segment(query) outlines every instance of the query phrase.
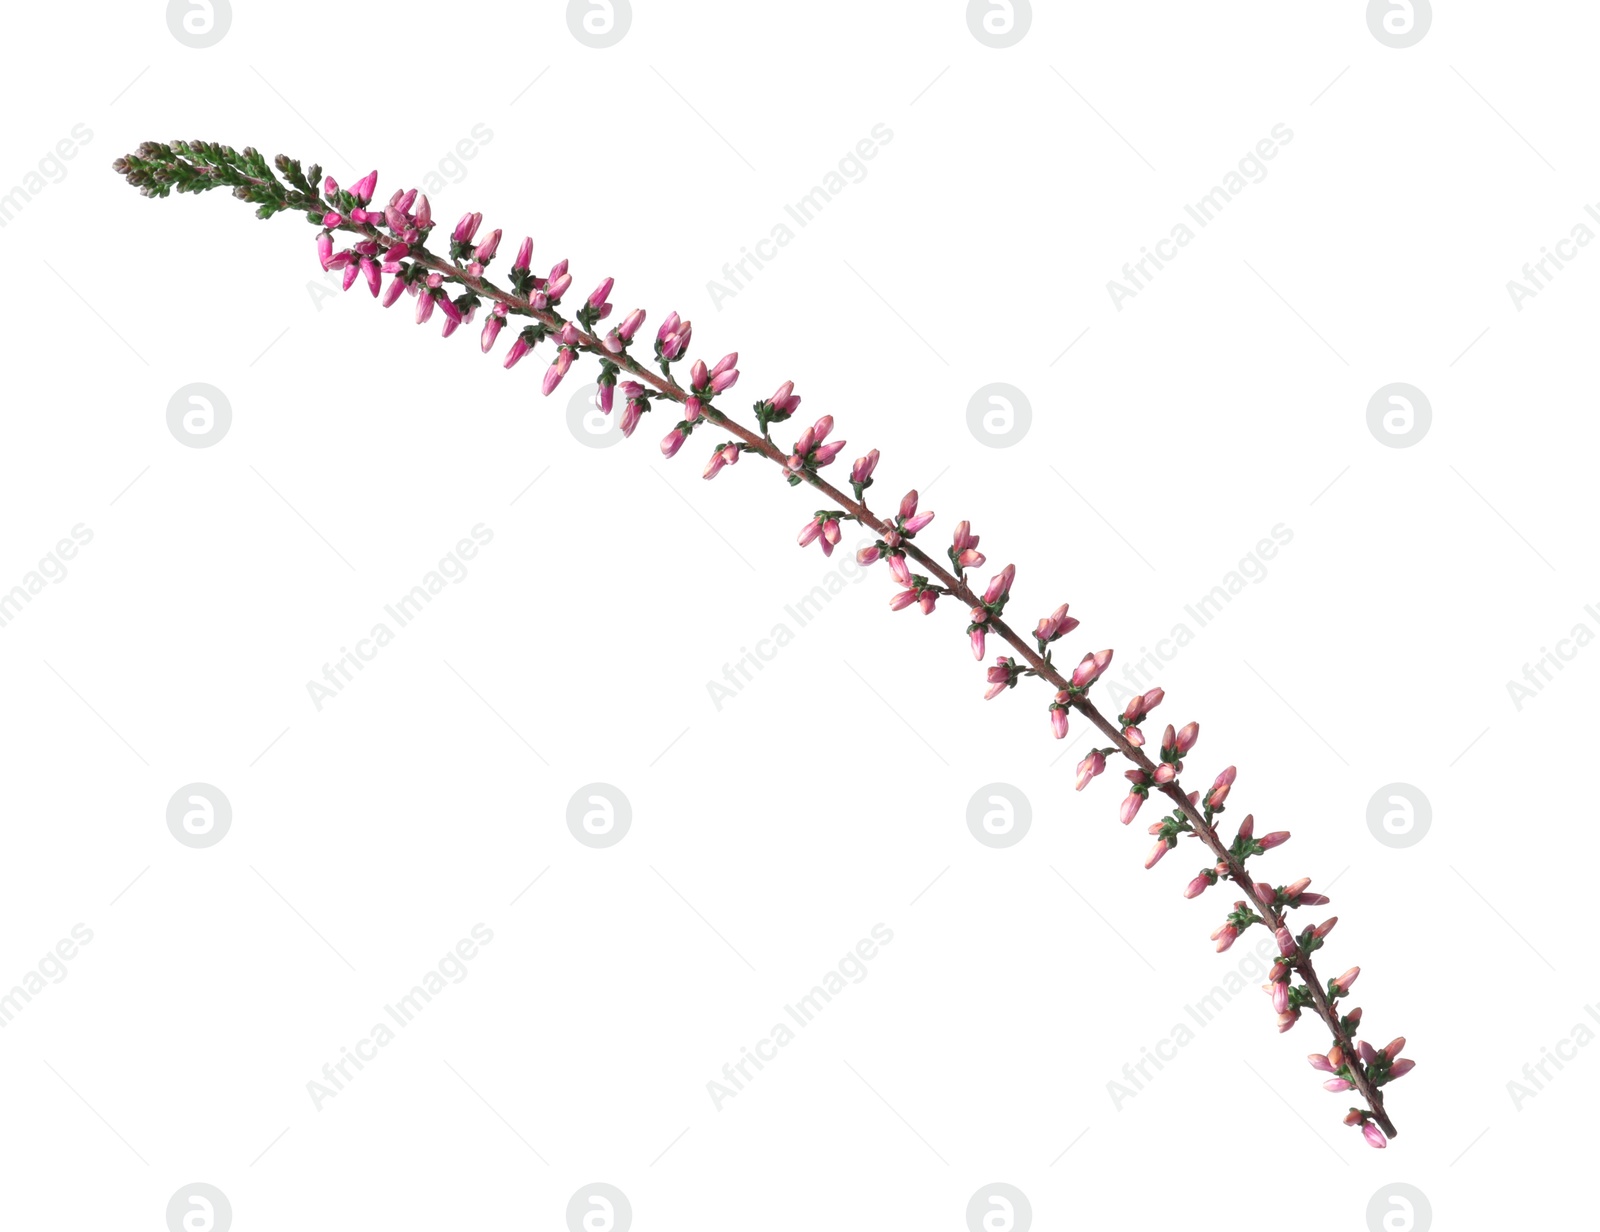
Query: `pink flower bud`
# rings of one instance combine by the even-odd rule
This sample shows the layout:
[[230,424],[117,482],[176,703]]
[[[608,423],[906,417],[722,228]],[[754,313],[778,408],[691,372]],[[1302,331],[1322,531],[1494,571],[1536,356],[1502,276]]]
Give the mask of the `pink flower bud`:
[[1014,579],[1016,570],[1014,565],[1008,565],[991,580],[983,596],[984,603],[992,605],[1008,594]]
[[1415,1066],[1415,1061],[1409,1058],[1404,1058],[1395,1062],[1390,1070],[1390,1078],[1393,1079],[1403,1076],[1411,1071]]
[[512,265],[513,271],[527,271],[530,267],[533,244],[531,237],[525,237],[519,248]]
[[1198,737],[1199,727],[1197,722],[1189,722],[1177,734],[1177,749],[1180,755],[1187,754],[1194,746]]
[[976,660],[982,661],[985,655],[985,630],[981,627],[973,629],[969,637],[971,647]]
[[913,489],[904,496],[900,503],[897,515],[899,519],[906,519],[915,515],[918,504],[918,492]]
[[[868,454],[856,460],[852,467],[850,479],[852,484],[865,484],[871,477],[878,463],[880,455],[878,449],[871,449]],[[793,383],[786,383],[791,389]]]
[[1338,1068],[1331,1064],[1328,1057],[1322,1054],[1313,1053],[1308,1055],[1308,1061],[1313,1068],[1321,1072],[1332,1073]]
[[1076,790],[1081,791],[1094,778],[1103,773],[1106,763],[1103,753],[1097,750],[1092,750],[1080,762],[1077,768]]
[[1401,1054],[1406,1042],[1405,1037],[1397,1037],[1384,1047],[1383,1054],[1386,1060],[1392,1062]]
[[482,352],[486,353],[491,350],[499,334],[505,323],[505,315],[506,311],[504,305],[496,304],[487,317],[481,334],[480,345]]
[[523,338],[519,336],[512,344],[503,363],[503,367],[507,369],[511,368],[527,354],[531,348],[530,344]]
[[462,216],[453,230],[452,239],[459,243],[470,243],[474,237],[482,219],[482,214],[469,212]]
[[1204,871],[1194,877],[1188,884],[1184,893],[1185,899],[1191,899],[1197,897],[1211,885],[1211,880]]
[[319,262],[325,271],[329,270],[333,254],[333,245],[331,236],[328,232],[324,231],[318,234],[316,242]]
[[[680,428],[674,427],[663,439],[660,446],[662,454],[668,458],[674,457],[686,440],[685,434]],[[820,529],[814,522],[808,525],[808,529],[812,529],[811,538],[815,538]],[[802,545],[810,542],[810,538],[801,538]]]
[[1166,840],[1162,839],[1154,846],[1146,857],[1144,864],[1145,869],[1151,868],[1163,858],[1169,849]]
[[738,361],[738,352],[732,352],[725,355],[710,369],[709,374],[712,378],[722,375],[735,369]]
[[383,307],[391,307],[406,289],[406,284],[398,277],[392,278],[381,302]]
[[1387,1145],[1387,1141],[1382,1131],[1376,1123],[1369,1121],[1362,1126],[1362,1136],[1369,1146],[1378,1149],[1384,1149]]
[[1298,953],[1298,946],[1292,933],[1285,927],[1279,927],[1274,934],[1280,954],[1286,958],[1294,958]]
[[1120,820],[1122,824],[1126,825],[1132,822],[1142,807],[1145,797],[1133,791],[1123,801],[1120,810]]
[[1050,720],[1053,733],[1056,739],[1063,739],[1068,734],[1068,712],[1064,709],[1051,709],[1050,714]]
[[1211,935],[1211,939],[1217,942],[1216,951],[1222,953],[1231,947],[1239,935],[1239,930],[1233,924],[1227,923]]
[[634,336],[642,326],[646,317],[645,309],[635,309],[617,326],[614,332],[625,342],[630,342]]
[[912,576],[906,563],[906,559],[903,554],[893,554],[888,559],[888,566],[894,578],[899,584],[909,587],[912,583]]
[[1254,825],[1253,815],[1247,815],[1240,825],[1238,835],[1240,839],[1248,841],[1253,837]]
[[1360,973],[1360,967],[1356,966],[1349,969],[1335,981],[1342,992],[1348,993]]
[[1262,837],[1259,841],[1262,847],[1266,849],[1271,849],[1287,841],[1291,837],[1290,832],[1284,831],[1270,833]]
[[[876,543],[858,550],[856,559],[858,563],[865,566],[876,562],[881,554],[881,550]],[[981,660],[981,652],[977,657]]]
[[711,379],[711,388],[713,393],[721,394],[736,383],[739,373],[737,369],[732,369],[718,374]]
[[474,250],[473,256],[477,262],[486,263],[492,259],[496,253],[502,236],[502,230],[498,228],[490,233]]
[[1352,1089],[1350,1084],[1346,1079],[1336,1077],[1325,1080],[1322,1085],[1328,1092],[1339,1093]]

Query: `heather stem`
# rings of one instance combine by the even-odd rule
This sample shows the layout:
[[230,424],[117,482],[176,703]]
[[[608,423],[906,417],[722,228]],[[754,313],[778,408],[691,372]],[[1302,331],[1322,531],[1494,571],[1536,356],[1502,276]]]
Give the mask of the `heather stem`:
[[[1309,954],[1301,950],[1291,965],[1307,984],[1315,1010],[1346,1055],[1355,1088],[1368,1103],[1375,1119],[1390,1139],[1398,1134],[1385,1110],[1379,1089],[1370,1082],[1352,1041],[1339,1022],[1337,1007],[1329,1002]],[[1271,904],[1261,900],[1242,861],[1234,856],[1176,780],[1160,789],[1180,808],[1201,840],[1228,870],[1228,874],[1271,932],[1285,925],[1285,917]],[[557,313],[535,309],[531,303],[437,257],[420,246],[413,246],[410,258],[555,329],[569,322]],[[647,368],[630,355],[611,353],[595,334],[579,329],[579,348],[601,356],[671,400],[682,403],[690,395],[678,383]],[[1000,617],[990,617],[987,630],[1007,643],[1039,676],[1064,691],[1070,682]],[[1076,693],[1070,702],[1132,762],[1151,776],[1157,766],[1093,705],[1086,695]],[[767,438],[744,427],[708,400],[702,400],[710,417],[755,452],[784,468],[788,456]],[[954,575],[905,536],[900,547],[969,608],[981,602],[962,577]],[[894,528],[859,501],[855,500],[818,475],[807,472],[804,479],[864,525],[884,535]],[[386,238],[375,228],[346,223],[341,227],[380,241]]]
[[[669,400],[684,403],[691,394],[668,375],[658,374],[628,354],[609,352],[599,337],[552,310],[534,308],[532,303],[415,244],[410,246],[407,258],[556,331],[568,325],[578,334],[577,349],[596,354]],[[289,209],[327,213],[331,209],[311,182],[307,193],[242,171],[240,155],[228,149],[222,166],[202,158],[190,163],[174,154],[171,162],[184,168],[189,180],[178,182],[178,191],[195,191],[222,184],[237,185],[235,191],[261,203],[263,192],[272,198],[262,205],[262,216]],[[1385,1111],[1381,1094],[1369,1077],[1304,947],[1299,947],[1290,965],[1303,978],[1314,1008],[1345,1055],[1354,1086],[1368,1104],[1375,1120],[1391,1139],[1397,1132]],[[1285,926],[1285,915],[1260,897],[1243,861],[1233,854],[1176,780],[1159,788],[1176,806],[1271,932]],[[1106,718],[1082,692],[1072,692],[1067,703],[1080,711],[1124,756],[1152,780],[1157,767],[1143,751],[1124,738],[1119,726]],[[990,616],[985,626],[989,634],[1003,639],[1032,670],[1059,690],[1068,690],[1070,681],[998,616]],[[752,432],[705,399],[701,399],[706,417],[734,435],[749,450],[785,469],[788,456],[763,433]],[[899,547],[964,604],[977,608],[981,599],[967,586],[964,574],[954,575],[903,534]],[[895,528],[861,502],[846,495],[810,469],[802,477],[859,523],[885,535]],[[390,247],[394,241],[377,228],[345,219],[337,228]],[[253,151],[245,150],[243,165],[264,170],[266,164]]]

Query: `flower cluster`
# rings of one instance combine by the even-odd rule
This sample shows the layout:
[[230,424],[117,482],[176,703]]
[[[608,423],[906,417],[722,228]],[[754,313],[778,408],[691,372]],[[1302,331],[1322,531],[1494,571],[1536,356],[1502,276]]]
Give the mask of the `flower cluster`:
[[1288,912],[1327,904],[1305,876],[1284,886],[1256,880],[1247,862],[1288,842],[1287,830],[1257,836],[1251,815],[1226,845],[1216,827],[1238,779],[1235,766],[1225,767],[1205,792],[1185,790],[1180,777],[1199,740],[1199,723],[1165,727],[1155,761],[1146,752],[1142,725],[1165,698],[1159,687],[1132,699],[1114,720],[1101,713],[1090,694],[1114,657],[1110,649],[1086,653],[1069,673],[1055,667],[1054,645],[1080,625],[1064,602],[1038,621],[1029,638],[1005,621],[1017,570],[1008,563],[979,594],[970,587],[966,573],[987,563],[968,521],[957,524],[943,564],[915,542],[935,517],[908,491],[891,517],[880,516],[865,503],[881,458],[876,448],[857,458],[850,470],[848,496],[822,475],[846,447],[825,414],[783,446],[772,431],[793,417],[801,402],[790,380],[753,406],[754,429],[739,422],[716,403],[740,378],[736,351],[713,363],[693,359],[684,384],[673,371],[689,355],[694,329],[674,311],[655,333],[652,370],[630,352],[647,316],[637,307],[600,333],[613,314],[613,278],[604,278],[569,317],[560,308],[574,281],[567,260],[557,261],[543,277],[532,274],[532,238],[521,241],[503,286],[488,279],[504,233],[498,227],[483,234],[481,213],[462,215],[442,255],[428,248],[435,226],[428,199],[414,190],[398,190],[377,210],[375,171],[342,188],[332,177],[280,155],[270,167],[260,153],[206,142],[146,143],[114,166],[149,197],[229,187],[263,217],[294,210],[316,225],[316,256],[325,270],[342,271],[346,291],[360,281],[387,307],[406,294],[416,300],[415,321],[422,325],[439,312],[447,339],[488,304],[479,349],[490,354],[507,325],[517,325],[502,365],[509,370],[540,345],[555,344],[540,387],[549,396],[583,354],[599,360],[597,407],[609,416],[622,389],[621,431],[629,437],[656,403],[679,403],[682,416],[661,441],[662,454],[673,458],[701,424],[714,423],[728,437],[715,446],[703,475],[709,480],[750,452],[772,462],[789,485],[812,487],[830,502],[808,518],[797,539],[830,555],[850,521],[877,535],[857,556],[865,566],[882,560],[897,588],[889,606],[931,614],[945,596],[965,608],[967,644],[981,663],[993,638],[1007,647],[985,671],[985,698],[995,698],[1035,676],[1052,688],[1047,715],[1055,738],[1066,737],[1073,710],[1109,742],[1089,750],[1078,764],[1075,788],[1084,790],[1118,754],[1130,764],[1118,819],[1128,825],[1153,796],[1163,797],[1172,811],[1147,827],[1155,842],[1143,861],[1151,869],[1187,839],[1206,849],[1205,864],[1185,883],[1184,897],[1195,898],[1220,881],[1231,881],[1239,897],[1211,937],[1221,952],[1258,923],[1272,932],[1279,952],[1265,985],[1280,1032],[1289,1030],[1310,1010],[1333,1040],[1328,1051],[1309,1057],[1331,1092],[1355,1091],[1366,1103],[1345,1118],[1378,1148],[1395,1133],[1379,1089],[1414,1067],[1398,1038],[1379,1051],[1357,1036],[1362,1011],[1341,1009],[1361,969],[1356,966],[1323,984],[1311,960],[1338,921],[1291,927]]

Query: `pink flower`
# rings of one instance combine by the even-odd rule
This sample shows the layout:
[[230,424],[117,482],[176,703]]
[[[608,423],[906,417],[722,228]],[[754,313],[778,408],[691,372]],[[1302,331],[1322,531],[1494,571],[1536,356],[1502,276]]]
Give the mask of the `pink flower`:
[[525,338],[518,336],[511,346],[503,363],[503,368],[510,369],[531,350],[531,346]]
[[1123,801],[1120,810],[1120,820],[1122,824],[1126,825],[1132,822],[1142,807],[1145,797],[1137,792],[1131,792]]
[[1176,745],[1179,756],[1185,755],[1192,749],[1198,738],[1199,727],[1197,722],[1190,722],[1177,732]]
[[1074,670],[1071,679],[1072,686],[1081,691],[1099,677],[1111,660],[1113,652],[1108,649],[1085,656]]
[[1293,935],[1288,928],[1279,926],[1274,935],[1280,954],[1286,958],[1296,957],[1298,953],[1298,945]]
[[[838,519],[828,512],[820,512],[803,527],[798,539],[800,546],[806,546],[815,540],[819,542],[825,556],[831,556],[833,549],[841,539],[841,532]],[[916,599],[916,595],[911,595],[901,607],[905,606]]]
[[1063,604],[1048,616],[1040,619],[1034,632],[1035,639],[1045,645],[1071,632],[1081,623],[1076,619],[1067,615],[1069,605]]
[[1269,833],[1259,840],[1261,846],[1266,849],[1271,849],[1287,841],[1291,836],[1290,832],[1282,831]]
[[[674,427],[663,439],[660,446],[662,454],[668,458],[674,457],[686,440],[686,435],[680,427]],[[802,543],[809,541],[802,538]]]
[[491,350],[506,320],[506,307],[501,304],[496,304],[491,310],[486,319],[480,339],[480,345],[482,352],[486,353]]
[[503,230],[496,228],[474,249],[473,255],[476,262],[485,264],[493,258],[497,251]]
[[952,545],[949,554],[952,562],[958,570],[982,567],[986,560],[985,556],[977,550],[980,537],[971,533],[969,521],[962,521],[955,528]]
[[525,237],[520,246],[512,264],[512,270],[526,272],[530,267],[533,244],[531,237]]
[[547,370],[542,381],[542,392],[546,397],[557,387],[571,366],[573,359],[573,352],[569,349],[563,347],[557,351],[556,359]]
[[972,629],[969,635],[970,645],[976,660],[982,661],[985,655],[986,633],[984,627],[980,626]]
[[1016,570],[1015,565],[1009,564],[1001,572],[992,578],[983,596],[983,603],[992,606],[1008,595],[1015,576]]
[[1339,1093],[1352,1089],[1352,1084],[1342,1078],[1335,1077],[1325,1080],[1322,1085],[1328,1092]]
[[703,475],[704,479],[712,479],[723,467],[737,462],[741,452],[736,444],[730,443],[715,451]]
[[1106,764],[1105,755],[1098,750],[1091,750],[1080,762],[1077,768],[1077,774],[1075,789],[1081,791],[1094,778],[1104,772]]
[[351,194],[360,204],[364,205],[371,201],[376,189],[378,177],[377,171],[373,170],[353,184],[350,189]]
[[463,215],[456,225],[452,233],[452,240],[459,244],[469,244],[473,239],[482,220],[482,214],[469,212]]
[[1308,1061],[1313,1068],[1321,1072],[1333,1073],[1336,1067],[1330,1063],[1329,1058],[1322,1054],[1313,1053],[1308,1055]]
[[1396,1079],[1410,1072],[1415,1066],[1416,1062],[1408,1058],[1404,1058],[1395,1062],[1388,1073],[1391,1079]]
[[663,322],[657,333],[657,344],[661,357],[668,361],[674,361],[682,356],[690,344],[692,336],[692,323],[688,321],[681,321],[677,312],[671,312]]
[[1386,1061],[1393,1062],[1402,1052],[1406,1042],[1405,1037],[1396,1037],[1382,1050]]
[[1239,935],[1239,928],[1230,922],[1223,925],[1211,935],[1211,939],[1217,942],[1216,952],[1224,952],[1230,948]]
[[1212,885],[1213,879],[1203,870],[1189,882],[1184,893],[1185,899],[1191,899],[1197,897]]
[[1161,860],[1170,848],[1164,839],[1157,842],[1145,859],[1144,868],[1148,870]]
[[[851,469],[850,481],[852,485],[863,487],[868,484],[879,460],[879,453],[878,449],[871,449],[868,454],[856,460]],[[792,383],[788,383],[788,387],[792,388]]]
[[1376,1123],[1369,1121],[1362,1126],[1362,1134],[1369,1146],[1378,1149],[1384,1149],[1387,1145],[1387,1141],[1382,1131]]
[[[1050,707],[1050,720],[1053,734],[1056,739],[1063,739],[1068,734],[1068,712],[1063,704]],[[1063,694],[1057,693],[1057,702],[1062,702]]]
[[1334,982],[1342,993],[1348,993],[1360,973],[1360,967],[1356,966],[1349,969]]

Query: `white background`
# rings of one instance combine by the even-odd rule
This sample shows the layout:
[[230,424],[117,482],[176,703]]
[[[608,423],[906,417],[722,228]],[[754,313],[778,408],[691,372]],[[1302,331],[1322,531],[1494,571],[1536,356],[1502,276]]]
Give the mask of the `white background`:
[[[568,1197],[593,1180],[626,1192],[636,1228],[962,1228],[975,1190],[1001,1180],[1028,1194],[1035,1226],[1233,1226],[1288,1214],[1306,1228],[1365,1228],[1371,1198],[1395,1181],[1421,1189],[1440,1228],[1548,1226],[1581,1198],[1600,1050],[1586,1047],[1519,1109],[1506,1084],[1566,1039],[1599,994],[1590,947],[1590,648],[1518,709],[1506,685],[1581,622],[1600,632],[1592,542],[1594,255],[1586,251],[1518,311],[1505,286],[1597,202],[1593,6],[1449,4],[1405,51],[1370,34],[1362,4],[1037,5],[1026,38],[999,51],[973,37],[960,3],[636,3],[628,36],[602,51],[574,39],[560,4],[236,4],[221,42],[185,47],[152,2],[15,9],[0,187],[19,185],[78,123],[93,137],[2,229],[8,423],[0,483],[0,588],[15,586],[80,522],[94,538],[0,633],[7,777],[0,985],[16,983],[80,922],[95,938],[0,1033],[9,1211],[18,1227],[160,1228],[173,1192],[201,1180],[229,1196],[235,1228],[563,1228]],[[1358,962],[1369,1036],[1407,1035],[1419,1068],[1389,1091],[1400,1138],[1370,1151],[1303,1060],[1328,1042],[1311,1019],[1280,1040],[1264,997],[1244,992],[1120,1109],[1107,1089],[1246,955],[1211,953],[1226,891],[1184,902],[1191,849],[1144,873],[1148,837],[1117,825],[1118,770],[1079,794],[1037,681],[986,704],[958,612],[891,614],[881,565],[802,629],[784,610],[850,560],[793,545],[815,501],[754,460],[703,484],[706,432],[664,463],[661,413],[614,450],[580,444],[566,410],[589,365],[544,401],[536,358],[514,371],[356,292],[330,299],[303,220],[258,221],[225,194],[143,201],[108,166],[143,139],[185,136],[292,153],[348,181],[378,166],[381,198],[444,167],[434,209],[536,237],[536,269],[570,256],[581,292],[613,273],[617,306],[693,317],[697,357],[741,352],[737,409],[789,378],[857,453],[880,446],[879,507],[920,485],[936,550],[970,517],[994,568],[1015,560],[1018,625],[1068,600],[1084,624],[1058,655],[1117,646],[1112,675],[1183,622],[1197,634],[1162,670],[1165,721],[1201,720],[1191,780],[1239,764],[1227,833],[1245,810],[1295,839],[1257,863],[1272,881],[1337,878],[1325,976]],[[480,522],[495,536],[447,591],[319,712],[305,687]],[[495,937],[411,1027],[318,1111],[306,1087],[479,922]],[[880,922],[895,939],[778,1058],[718,1111],[706,1086]],[[1280,123],[1294,138],[1213,224],[1119,311],[1105,288]],[[707,286],[880,123],[893,140],[743,291],[715,306]],[[168,833],[167,800],[196,780],[227,794],[234,821],[220,844],[197,851]],[[167,400],[192,381],[223,390],[234,418],[219,444],[187,449],[166,427]],[[1426,391],[1433,425],[1413,448],[1389,448],[1367,428],[1368,398],[1391,381]],[[967,428],[968,399],[990,381],[1025,391],[1033,423],[1019,445],[992,449]],[[631,831],[601,851],[568,832],[568,799],[597,780],[631,801]],[[1004,850],[974,840],[966,804],[993,781],[1027,795],[1032,829]],[[1398,850],[1368,829],[1368,800],[1399,781],[1432,803],[1429,834]],[[1204,629],[1184,613],[1282,523],[1293,541]],[[781,622],[795,638],[720,710],[707,684]]]

